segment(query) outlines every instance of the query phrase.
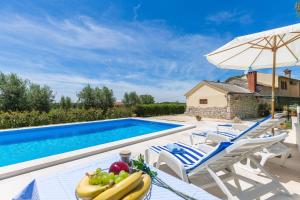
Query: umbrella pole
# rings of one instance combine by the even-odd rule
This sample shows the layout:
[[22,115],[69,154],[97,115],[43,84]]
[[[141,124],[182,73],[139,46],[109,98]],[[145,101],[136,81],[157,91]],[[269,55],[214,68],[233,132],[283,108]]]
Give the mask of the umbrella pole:
[[276,35],[274,38],[274,45],[272,50],[273,54],[273,61],[272,76],[272,111],[271,109],[272,113],[272,117],[274,120],[275,108],[275,82],[276,66],[276,53],[277,49],[276,44]]

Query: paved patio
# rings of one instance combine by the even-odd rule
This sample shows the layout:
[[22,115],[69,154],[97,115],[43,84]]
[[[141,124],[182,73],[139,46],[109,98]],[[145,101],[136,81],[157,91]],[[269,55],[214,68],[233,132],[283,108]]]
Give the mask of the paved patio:
[[[155,139],[121,148],[111,151],[62,164],[25,174],[10,178],[0,181],[0,199],[2,200],[10,199],[16,195],[21,189],[33,179],[40,176],[43,176],[58,172],[62,169],[70,168],[81,163],[97,160],[110,155],[118,153],[122,149],[128,149],[132,151],[134,156],[144,152],[146,148],[154,144],[163,144],[174,141],[179,141],[189,144],[189,133],[192,131],[190,130]],[[266,168],[286,186],[293,195],[290,197],[270,194],[266,196],[262,197],[262,199],[300,199],[300,155],[295,144],[295,135],[290,134],[285,142],[292,150],[292,157],[287,160],[285,167],[281,167],[279,164],[279,158],[274,158],[269,162],[267,163]],[[205,119],[202,121],[198,122],[192,117],[181,115],[176,116],[170,116],[154,117],[157,119],[185,122],[189,124],[196,124],[198,129],[207,130],[214,130],[216,124],[221,122],[218,120]],[[259,182],[269,181],[264,176],[251,174],[247,171],[238,168],[238,172],[253,178]],[[207,191],[221,198],[225,197],[218,188],[213,188]],[[199,186],[204,179],[199,177],[192,178],[192,184]],[[165,165],[162,169],[168,173],[173,174]],[[242,183],[242,187],[247,187],[248,183]],[[252,122],[242,122],[246,124]]]

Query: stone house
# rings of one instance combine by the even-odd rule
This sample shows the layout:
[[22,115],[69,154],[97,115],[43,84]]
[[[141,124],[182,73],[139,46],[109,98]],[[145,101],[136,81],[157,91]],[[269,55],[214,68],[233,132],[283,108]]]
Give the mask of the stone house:
[[[224,82],[202,81],[185,94],[186,98],[186,114],[197,115],[204,117],[227,119],[231,119],[235,117],[244,118],[252,118],[258,116],[258,105],[265,102],[270,103],[272,74],[259,73],[255,71],[251,71],[247,75],[236,77],[231,77]],[[286,70],[284,76],[276,76],[275,81],[276,94],[280,97],[290,97],[298,99],[300,103],[300,80],[292,79],[290,70]]]

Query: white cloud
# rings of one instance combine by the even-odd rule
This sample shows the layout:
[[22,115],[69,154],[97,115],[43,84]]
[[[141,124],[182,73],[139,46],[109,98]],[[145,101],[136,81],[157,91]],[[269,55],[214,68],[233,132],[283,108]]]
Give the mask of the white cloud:
[[140,93],[149,93],[155,95],[157,100],[162,101],[184,100],[184,93],[192,87],[199,80],[216,78],[216,69],[209,65],[203,56],[221,44],[223,39],[197,34],[178,34],[159,21],[137,22],[113,22],[105,21],[97,22],[88,17],[82,16],[70,19],[58,20],[50,17],[35,19],[27,17],[2,13],[4,17],[0,18],[0,70],[6,72],[14,72],[35,82],[49,85],[57,94],[58,99],[62,94],[76,97],[75,93],[88,83],[95,85],[106,85],[114,90],[118,99],[122,98],[124,92],[134,90]]
[[133,7],[134,17],[133,16],[134,21],[136,21],[138,17],[138,12],[141,7],[141,4],[139,4]]
[[207,21],[219,24],[227,22],[244,24],[248,24],[252,23],[253,20],[250,14],[246,12],[242,11],[221,11],[213,15],[209,15],[206,19],[207,19]]

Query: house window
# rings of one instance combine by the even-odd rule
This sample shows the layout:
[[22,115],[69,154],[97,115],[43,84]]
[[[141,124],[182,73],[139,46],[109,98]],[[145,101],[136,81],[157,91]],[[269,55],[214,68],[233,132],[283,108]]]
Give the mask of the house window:
[[208,100],[206,99],[200,99],[199,103],[202,104],[207,104],[208,102]]
[[282,81],[280,82],[281,88],[281,89],[286,90],[287,90],[287,82],[286,81]]

